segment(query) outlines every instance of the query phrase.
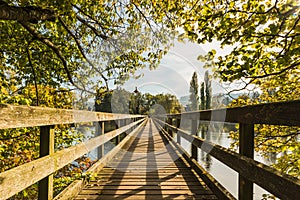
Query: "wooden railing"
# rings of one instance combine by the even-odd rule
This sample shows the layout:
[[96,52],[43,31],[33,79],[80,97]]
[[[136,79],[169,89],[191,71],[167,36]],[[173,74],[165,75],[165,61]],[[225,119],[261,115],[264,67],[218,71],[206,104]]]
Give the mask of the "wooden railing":
[[[38,197],[40,200],[53,199],[53,178],[52,174],[58,170],[94,149],[98,147],[98,156],[102,157],[104,152],[103,147],[105,143],[115,138],[117,142],[120,142],[120,135],[123,133],[131,133],[136,131],[142,126],[145,116],[139,115],[116,114],[108,113],[94,112],[74,110],[56,109],[39,107],[0,105],[0,129],[4,129],[24,127],[40,127],[40,158],[30,162],[0,173],[0,200],[9,198],[28,187],[38,182]],[[66,124],[81,123],[84,122],[96,122],[96,137],[72,147],[54,152],[54,136],[53,125]],[[104,133],[106,123],[110,121],[115,121],[118,125],[117,129]]]
[[[177,140],[173,139],[177,144],[181,145],[181,138],[183,138],[191,143],[191,153],[190,157],[194,164],[198,161],[198,148],[200,148],[231,168],[239,173],[239,190],[238,199],[253,200],[253,183],[255,183],[274,195],[282,199],[298,199],[300,196],[300,180],[294,177],[290,176],[254,160],[254,124],[286,125],[289,126],[300,126],[300,101],[292,101],[286,102],[263,104],[232,108],[200,111],[156,116],[156,121],[161,127],[165,127],[171,138],[174,138],[173,133],[177,134]],[[239,123],[239,153],[234,152],[218,145],[207,141],[197,136],[197,128],[200,121]],[[191,120],[192,127],[191,133],[180,129],[180,123],[182,119],[187,120]]]

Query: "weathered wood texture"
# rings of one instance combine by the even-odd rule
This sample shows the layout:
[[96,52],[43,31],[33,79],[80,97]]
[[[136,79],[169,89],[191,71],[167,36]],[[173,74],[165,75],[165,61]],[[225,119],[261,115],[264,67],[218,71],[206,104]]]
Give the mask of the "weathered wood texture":
[[[137,134],[140,129],[144,126],[147,121],[148,120],[145,120],[131,132],[116,146],[109,152],[99,160],[91,167],[87,170],[87,173],[95,173],[101,171],[106,164],[113,158],[126,143],[136,134]],[[59,194],[53,199],[56,200],[68,200],[72,199],[76,196],[77,196],[84,186],[86,181],[82,180],[75,180],[71,185],[66,188]]]
[[218,145],[205,141],[199,137],[193,135],[174,126],[169,125],[162,121],[157,119],[158,122],[163,125],[173,129],[175,131],[182,137],[196,146],[200,148],[231,168],[250,181],[255,183],[276,196],[283,199],[288,199],[292,200],[296,197],[300,197],[300,180],[296,178],[281,172],[245,156],[240,155],[236,153]]
[[14,128],[23,127],[44,126],[48,125],[67,124],[78,123],[83,122],[106,121],[122,119],[135,118],[146,117],[141,115],[117,114],[111,113],[94,112],[79,110],[75,110],[59,109],[42,107],[24,106],[17,106],[0,104],[0,129]]
[[151,119],[144,128],[144,129],[137,134],[136,137],[129,141],[98,174],[97,180],[89,182],[75,199],[79,200],[98,199],[165,199],[216,199],[216,197],[185,160],[181,156],[177,154],[166,139],[153,124]]
[[69,163],[108,141],[120,134],[142,122],[144,119],[139,120],[126,126],[120,128],[109,132],[104,135],[99,136],[77,145],[57,152],[51,155],[46,156],[20,166],[11,169],[0,174],[0,199],[6,199],[19,192],[31,185],[44,178],[48,176]]
[[[232,108],[221,109],[200,111],[183,113],[179,114],[175,114],[167,115],[168,118],[185,119],[192,119],[208,121],[225,122],[237,123],[252,124],[268,124],[279,125],[296,126],[300,126],[300,100],[296,100],[298,101],[282,102],[254,105]],[[164,115],[160,117],[165,117]]]

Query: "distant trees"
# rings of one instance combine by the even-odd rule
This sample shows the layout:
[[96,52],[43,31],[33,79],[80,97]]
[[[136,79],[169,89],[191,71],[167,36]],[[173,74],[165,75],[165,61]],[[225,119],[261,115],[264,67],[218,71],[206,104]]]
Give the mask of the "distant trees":
[[210,109],[211,107],[212,98],[212,94],[211,79],[208,71],[206,71],[205,74],[204,78],[204,82],[201,82],[200,91],[200,98],[199,96],[199,87],[197,74],[198,73],[194,72],[190,83],[190,96],[189,100],[190,102],[190,106],[191,110],[196,110],[201,109],[199,110]]
[[194,111],[199,109],[199,87],[197,74],[198,73],[194,72],[192,78],[190,82],[190,88],[189,90],[190,94],[189,98],[190,104],[190,109]]
[[201,82],[200,95],[200,100],[201,98],[200,105],[200,110],[204,110],[205,108],[205,83],[203,82]]
[[[95,105],[96,111],[118,113],[141,114],[148,115],[150,112],[155,113],[159,109],[164,110],[161,112],[165,114],[168,113],[181,113],[181,106],[176,96],[169,94],[161,94],[153,95],[149,93],[143,94],[139,92],[135,93],[130,92],[124,89],[118,88],[114,90],[107,91],[105,87],[101,87],[103,88],[98,89],[95,101]],[[159,107],[156,106],[154,109],[153,105],[159,105]]]
[[211,77],[210,79],[209,74],[207,70],[205,73],[204,79],[205,91],[205,107],[206,109],[210,109],[211,108],[212,96]]
[[162,106],[165,110],[166,113],[171,113],[175,114],[176,113],[180,113],[181,111],[181,106],[177,97],[171,94],[157,94],[159,95],[155,95],[153,99],[153,105],[158,105]]

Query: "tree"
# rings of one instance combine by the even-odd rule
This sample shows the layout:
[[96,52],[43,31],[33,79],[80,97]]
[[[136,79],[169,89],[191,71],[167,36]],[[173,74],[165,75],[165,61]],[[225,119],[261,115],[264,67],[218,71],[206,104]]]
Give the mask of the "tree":
[[200,95],[200,100],[201,98],[200,103],[200,110],[204,110],[205,108],[205,102],[206,104],[205,100],[206,96],[205,98],[205,83],[203,82],[201,82]]
[[78,89],[94,93],[97,87],[104,86],[108,87],[109,82],[121,83],[128,79],[130,75],[134,76],[136,70],[145,67],[156,68],[162,55],[166,53],[169,45],[168,39],[172,36],[170,26],[162,15],[150,15],[150,7],[137,1],[115,1],[111,0],[97,1],[93,0],[89,1],[74,0],[57,2],[53,0],[47,1],[34,0],[26,1],[0,0],[0,21],[1,25],[0,36],[0,50],[1,71],[9,69],[18,74],[17,80],[20,84],[51,85],[54,89],[62,84],[67,88]]
[[190,105],[191,110],[198,110],[199,108],[199,87],[197,74],[198,73],[194,72],[190,83],[190,90],[189,88],[190,95],[189,100],[191,104]]
[[181,111],[181,107],[179,101],[176,96],[175,96],[171,94],[159,94],[154,96],[155,101],[154,101],[156,105],[161,105],[165,110],[165,111],[167,114],[170,113],[174,114],[182,112]]
[[209,76],[208,70],[207,72],[206,70],[204,78],[205,88],[205,107],[206,109],[210,109],[211,108],[212,96],[211,80]]
[[241,80],[245,81],[245,86],[256,83],[263,78],[289,73],[294,69],[299,69],[300,62],[299,45],[298,41],[300,36],[299,22],[300,18],[299,14],[300,8],[297,1],[290,0],[284,1],[274,0],[258,1],[254,0],[244,1],[245,0],[213,1],[193,1],[186,5],[185,9],[181,11],[182,21],[185,32],[180,36],[189,38],[200,43],[210,42],[216,40],[220,42],[221,47],[232,46],[233,50],[226,55],[222,56],[217,56],[216,51],[212,50],[205,56],[200,56],[199,59],[207,62],[205,66],[214,66],[216,73],[222,80],[227,81]]
[[112,91],[108,91],[106,87],[101,87],[96,91],[95,104],[95,111],[106,112],[110,113],[112,112],[111,103],[112,95]]
[[208,71],[206,71],[205,74],[204,78],[204,82],[201,83],[200,92],[200,110],[210,109],[211,108],[212,100],[212,96],[211,79]]

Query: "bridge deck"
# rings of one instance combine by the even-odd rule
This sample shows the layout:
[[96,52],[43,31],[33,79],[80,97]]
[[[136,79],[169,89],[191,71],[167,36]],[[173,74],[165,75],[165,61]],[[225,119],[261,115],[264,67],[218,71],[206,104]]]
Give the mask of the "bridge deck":
[[89,182],[75,199],[77,200],[100,199],[188,199],[217,199],[210,189],[205,184],[196,174],[186,161],[179,155],[174,150],[169,144],[168,141],[158,130],[151,119],[150,119],[141,131],[139,131],[133,139],[125,144],[123,147],[105,167],[98,173],[97,180]]

